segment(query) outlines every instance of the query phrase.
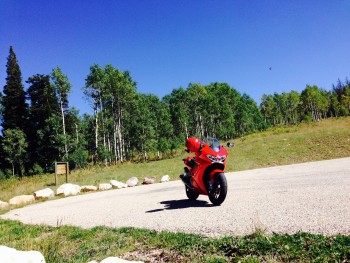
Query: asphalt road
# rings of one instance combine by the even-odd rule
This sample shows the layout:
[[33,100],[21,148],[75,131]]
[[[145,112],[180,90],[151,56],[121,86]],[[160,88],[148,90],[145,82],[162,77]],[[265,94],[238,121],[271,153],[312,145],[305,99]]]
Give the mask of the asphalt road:
[[350,158],[267,168],[226,174],[229,188],[227,198],[221,206],[215,207],[211,205],[207,196],[200,196],[196,202],[187,200],[182,182],[176,181],[167,183],[141,186],[131,188],[87,194],[40,203],[11,211],[0,218],[19,220],[27,224],[68,225],[80,226],[86,228],[103,225],[113,227],[133,227],[203,234],[207,236],[244,235],[253,232],[256,228],[263,229],[268,233],[294,233],[300,231],[330,235],[339,233],[350,235]]

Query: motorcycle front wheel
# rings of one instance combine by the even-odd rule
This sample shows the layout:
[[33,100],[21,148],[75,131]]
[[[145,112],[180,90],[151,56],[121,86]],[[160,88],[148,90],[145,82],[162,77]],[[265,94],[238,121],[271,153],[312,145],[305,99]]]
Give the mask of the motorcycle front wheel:
[[217,206],[221,205],[224,201],[226,197],[227,193],[227,181],[224,173],[219,173],[214,176],[214,182],[212,188],[212,189],[209,193],[209,198],[213,205]]
[[189,200],[196,200],[199,196],[200,195],[191,189],[186,185],[185,186],[186,194]]

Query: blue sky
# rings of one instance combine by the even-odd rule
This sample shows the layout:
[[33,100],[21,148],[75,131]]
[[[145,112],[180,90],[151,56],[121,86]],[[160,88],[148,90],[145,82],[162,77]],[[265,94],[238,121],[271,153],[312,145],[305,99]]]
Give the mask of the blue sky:
[[339,79],[350,78],[350,1],[311,1],[263,1],[232,0],[226,1],[192,0],[114,0],[85,1],[73,0],[0,0],[0,89],[5,85],[7,59],[10,45],[13,46],[22,72],[23,82],[27,89],[26,79],[35,74],[48,74],[59,65],[72,84],[72,90],[70,96],[70,105],[79,109],[81,114],[86,112],[91,113],[91,108],[84,98],[82,90],[91,65],[96,63],[102,66],[111,64],[123,71],[128,69],[137,84],[138,92],[155,94],[161,97],[170,93],[174,88],[187,87],[190,82],[198,82],[204,85],[214,82],[226,82],[241,93],[248,93],[258,104],[262,95],[285,92],[293,90],[302,91],[308,83],[328,90]]

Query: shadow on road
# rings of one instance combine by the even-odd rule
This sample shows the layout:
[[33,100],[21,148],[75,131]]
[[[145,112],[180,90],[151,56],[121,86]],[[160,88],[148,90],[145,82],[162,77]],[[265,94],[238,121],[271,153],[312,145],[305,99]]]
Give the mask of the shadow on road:
[[160,204],[166,205],[165,206],[165,207],[161,209],[157,209],[146,211],[146,213],[150,213],[159,212],[166,210],[181,209],[195,207],[212,207],[212,205],[206,201],[199,200],[193,201],[187,199],[184,199],[180,200],[172,200],[160,202]]

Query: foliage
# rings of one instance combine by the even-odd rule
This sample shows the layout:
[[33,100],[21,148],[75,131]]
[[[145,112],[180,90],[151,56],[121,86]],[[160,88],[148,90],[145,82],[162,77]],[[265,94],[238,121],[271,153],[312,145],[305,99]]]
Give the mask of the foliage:
[[316,86],[306,85],[305,89],[300,93],[293,91],[287,93],[285,92],[281,94],[276,93],[273,95],[264,94],[261,99],[260,110],[264,118],[266,124],[271,126],[280,125],[298,124],[301,122],[315,122],[332,117],[350,116],[350,84],[347,79],[343,84],[339,79],[337,85],[333,87],[333,91],[327,91]]
[[58,98],[59,103],[60,107],[62,122],[62,128],[64,140],[64,144],[65,154],[62,158],[68,158],[68,139],[66,134],[66,130],[65,115],[69,108],[68,105],[68,94],[71,88],[71,85],[69,81],[67,76],[63,74],[60,68],[61,67],[58,67],[52,71],[51,76],[51,77],[53,81],[52,85]]
[[24,173],[24,166],[26,159],[27,155],[27,151],[26,151],[28,146],[24,132],[18,129],[8,129],[4,131],[4,138],[2,142],[3,143],[2,147],[5,154],[5,158],[12,166],[12,175],[14,175],[16,169],[21,177]]
[[15,54],[12,45],[10,48],[10,53],[7,60],[6,71],[7,72],[6,83],[3,89],[3,96],[1,101],[2,105],[2,126],[4,130],[9,129],[19,129],[26,132],[26,128],[28,113],[28,106],[26,102],[25,93],[22,81],[21,71]]
[[33,167],[29,170],[29,175],[40,175],[44,173],[44,172],[43,168],[39,165],[40,164],[34,163]]

